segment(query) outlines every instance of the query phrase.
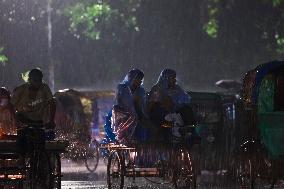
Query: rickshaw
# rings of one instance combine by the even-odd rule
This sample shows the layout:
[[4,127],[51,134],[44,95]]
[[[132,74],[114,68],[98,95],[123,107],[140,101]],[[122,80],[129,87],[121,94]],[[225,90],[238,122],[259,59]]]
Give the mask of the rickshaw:
[[191,97],[191,106],[196,115],[195,115],[197,123],[197,131],[201,139],[200,158],[201,156],[200,163],[200,168],[203,170],[211,170],[215,171],[221,169],[223,161],[223,157],[225,146],[225,136],[223,130],[224,128],[222,98],[220,94],[212,92],[188,92]]
[[98,166],[99,158],[98,143],[92,136],[91,126],[92,122],[92,100],[87,96],[81,92],[75,90],[69,89],[59,91],[55,95],[57,104],[57,108],[55,117],[56,129],[56,138],[61,139],[66,139],[70,141],[70,145],[67,149],[68,153],[64,154],[64,158],[70,159],[76,162],[84,162],[86,167],[90,172],[94,172]]
[[283,169],[284,161],[284,89],[284,61],[273,61],[257,66],[255,69],[248,71],[243,80],[242,103],[243,110],[246,117],[243,126],[246,129],[241,129],[242,132],[239,132],[237,138],[245,138],[242,145],[236,150],[234,157],[234,171],[237,185],[242,188],[251,188],[251,189],[268,187],[273,188],[277,181],[284,178],[284,173]]
[[[109,189],[115,189],[113,188],[124,189],[125,178],[130,178],[131,181],[135,183],[135,178],[142,177],[147,180],[156,184],[167,184],[172,186],[177,189],[182,188],[192,189],[196,188],[196,182],[198,166],[195,162],[195,157],[191,151],[195,143],[189,148],[187,141],[192,136],[189,131],[192,131],[193,125],[187,125],[179,126],[168,123],[160,126],[160,131],[162,132],[166,130],[171,131],[177,130],[181,134],[174,136],[168,133],[167,137],[163,137],[163,134],[159,133],[159,137],[153,137],[146,140],[147,141],[134,139],[123,141],[117,141],[114,143],[102,144],[100,148],[105,149],[110,152],[108,156],[107,171],[107,184]],[[113,112],[113,122],[119,122],[124,119],[128,119],[128,117],[118,110]],[[158,182],[155,178],[162,179],[162,182]],[[113,130],[116,134],[116,129],[114,125]]]
[[[32,189],[38,189],[42,188],[51,189],[61,189],[61,180],[62,176],[61,169],[61,159],[60,154],[66,152],[66,148],[68,145],[68,141],[57,140],[49,141],[45,141],[42,137],[39,139],[39,135],[35,134],[29,135],[29,139],[28,148],[24,148],[24,152],[23,150],[17,141],[18,137],[17,135],[7,135],[3,134],[5,135],[1,135],[0,142],[0,162],[1,166],[0,171],[0,188],[6,188],[21,189],[25,188]],[[35,131],[33,128],[29,128],[30,132],[31,130]],[[36,129],[37,131],[40,129]]]

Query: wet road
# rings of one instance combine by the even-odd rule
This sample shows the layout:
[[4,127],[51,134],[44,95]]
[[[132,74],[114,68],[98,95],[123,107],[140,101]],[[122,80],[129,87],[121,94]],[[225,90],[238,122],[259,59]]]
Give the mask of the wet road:
[[[71,162],[73,161],[69,161],[62,159],[62,170],[63,174],[62,189],[106,189],[106,166],[104,162],[100,161],[99,165],[95,173],[89,173],[85,166],[83,162],[79,163]],[[202,175],[198,179],[198,189],[232,189],[236,188],[234,185],[230,184],[226,175],[219,171],[216,172],[202,171]],[[156,184],[144,178],[138,178],[133,185],[132,179],[126,178],[125,181],[125,189],[131,189],[131,186],[138,186],[139,189],[171,189],[172,187],[168,183],[162,184]],[[151,181],[157,182],[159,183],[166,182],[161,179],[157,178],[151,178]],[[275,189],[284,189],[284,184],[280,182]],[[267,186],[263,188],[268,188]]]

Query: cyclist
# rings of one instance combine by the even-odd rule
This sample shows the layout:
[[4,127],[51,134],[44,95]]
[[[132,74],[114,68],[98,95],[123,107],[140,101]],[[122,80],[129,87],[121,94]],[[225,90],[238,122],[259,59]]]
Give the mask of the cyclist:
[[54,99],[51,91],[47,84],[43,83],[42,79],[44,74],[38,69],[32,69],[28,75],[28,82],[23,84],[18,87],[14,89],[11,101],[14,106],[17,113],[17,117],[20,122],[25,123],[29,123],[42,121],[44,125],[48,125],[48,128],[52,129],[55,127],[54,120],[55,113],[56,107]]
[[[55,112],[56,108],[52,93],[47,84],[43,83],[43,73],[38,69],[32,69],[28,75],[28,82],[21,85],[14,89],[11,101],[15,108],[16,112],[16,119],[20,122],[18,126],[20,126],[17,131],[18,138],[17,143],[21,154],[20,161],[21,166],[25,166],[25,157],[29,155],[30,159],[32,188],[48,188],[49,176],[49,168],[53,169],[53,164],[54,160],[53,157],[48,158],[45,152],[45,139],[54,139],[55,136],[53,130],[55,126],[54,121]],[[50,130],[47,132],[41,128],[44,127]],[[35,186],[39,183],[41,187]],[[20,127],[22,123],[24,127]],[[51,165],[47,162],[50,161]]]
[[[18,126],[21,126],[22,124],[29,125],[33,124],[37,127],[43,127],[44,124],[48,130],[45,134],[43,133],[43,137],[38,139],[43,141],[46,139],[54,139],[55,135],[53,130],[55,126],[54,122],[55,110],[55,103],[50,89],[47,84],[42,81],[43,76],[42,72],[38,69],[32,69],[28,75],[28,82],[23,84],[18,87],[14,89],[13,94],[11,99],[11,103],[13,104],[16,111],[16,118],[19,122]],[[24,152],[29,149],[29,145],[27,145],[26,136],[31,132],[24,128],[20,128],[17,130],[18,136],[18,144],[21,150]],[[46,134],[46,138],[44,136]],[[39,133],[36,134],[40,135]]]

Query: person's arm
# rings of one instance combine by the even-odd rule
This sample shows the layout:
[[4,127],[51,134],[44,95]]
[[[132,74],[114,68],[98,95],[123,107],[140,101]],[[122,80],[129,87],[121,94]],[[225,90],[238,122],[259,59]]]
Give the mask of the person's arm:
[[52,94],[51,90],[50,89],[46,84],[44,87],[44,88],[46,96],[48,110],[48,114],[49,116],[48,120],[51,125],[51,127],[54,127],[55,125],[54,121],[56,110],[56,101]]
[[187,105],[191,104],[190,103],[191,98],[189,94],[182,88],[178,85],[177,87],[179,92],[178,101],[178,106]]
[[147,102],[147,107],[146,105],[147,111],[150,115],[153,109],[154,104],[160,101],[161,101],[161,95],[157,87],[153,86],[150,92],[149,93],[148,99]]
[[11,102],[10,100],[11,104],[15,110],[16,111],[21,111],[22,108],[19,107],[19,102],[21,98],[21,92],[20,88],[15,88],[12,93]]
[[49,103],[49,116],[50,114],[49,118],[49,122],[54,123],[54,121],[56,110],[56,100],[53,98],[52,98]]
[[116,98],[117,102],[117,105],[121,108],[127,111],[135,112],[134,101],[134,100],[129,87],[123,84],[119,84],[117,88]]

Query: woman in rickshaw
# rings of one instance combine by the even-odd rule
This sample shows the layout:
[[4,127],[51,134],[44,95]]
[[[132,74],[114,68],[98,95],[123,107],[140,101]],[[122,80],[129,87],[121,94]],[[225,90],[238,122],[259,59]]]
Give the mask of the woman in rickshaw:
[[120,142],[127,142],[134,139],[142,141],[147,140],[149,134],[146,128],[145,128],[140,124],[140,120],[146,118],[145,107],[145,91],[142,86],[144,74],[141,70],[137,69],[131,69],[127,74],[122,82],[117,86],[116,97],[116,105],[114,105],[112,112],[112,124],[111,128],[116,134],[116,139]]
[[[153,123],[158,126],[156,133],[162,133],[165,140],[169,140],[169,135],[175,134],[171,130],[167,128],[163,128],[163,126],[167,127],[168,122],[167,121],[171,122],[176,121],[180,126],[185,125],[194,125],[195,121],[193,115],[191,107],[189,106],[190,102],[190,96],[177,84],[176,77],[176,72],[171,69],[164,69],[161,73],[156,84],[152,88],[149,94],[148,105],[148,109],[150,117]],[[191,130],[192,134],[196,134],[194,129]]]

